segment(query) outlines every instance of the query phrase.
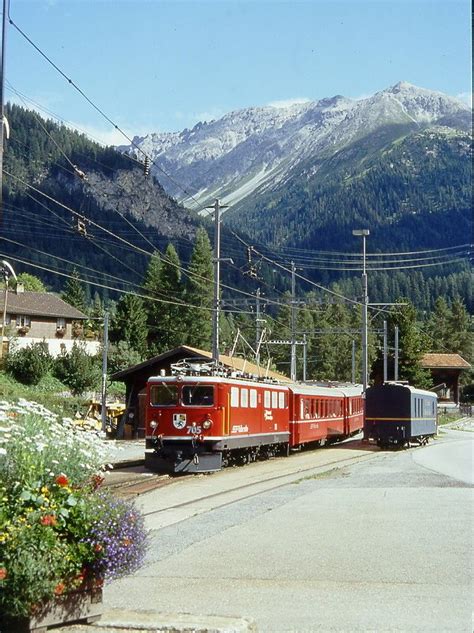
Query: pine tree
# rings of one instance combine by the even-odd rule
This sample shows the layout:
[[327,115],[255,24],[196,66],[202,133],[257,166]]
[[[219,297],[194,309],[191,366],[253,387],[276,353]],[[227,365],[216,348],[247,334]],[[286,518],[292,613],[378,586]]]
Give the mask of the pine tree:
[[207,233],[203,228],[198,228],[196,238],[189,265],[189,275],[185,290],[185,301],[195,307],[186,309],[187,332],[186,341],[189,345],[206,350],[210,350],[211,346],[212,326],[213,280],[212,248]]
[[431,349],[435,352],[442,352],[446,351],[446,337],[448,329],[448,325],[450,316],[450,311],[447,303],[444,297],[437,297],[435,304],[435,308],[428,322],[428,329],[431,340]]
[[400,347],[399,358],[399,379],[408,381],[410,385],[420,388],[430,388],[432,383],[429,371],[425,369],[421,366],[421,359],[423,355],[429,348],[429,340],[427,336],[422,333],[418,323],[416,310],[412,303],[405,299],[400,300],[408,305],[402,305],[392,319],[393,321],[392,325],[398,325],[399,329],[399,343]]
[[186,338],[186,310],[182,305],[184,298],[184,290],[181,280],[181,266],[179,257],[173,245],[169,244],[163,257],[156,253],[152,256],[145,278],[144,286],[149,296],[157,298],[154,302],[152,298],[146,301],[145,307],[148,317],[148,328],[149,332],[148,341],[151,352],[155,354],[171,349],[184,343]]
[[144,307],[147,318],[148,340],[148,346],[152,352],[157,351],[160,347],[158,336],[158,326],[161,308],[161,303],[157,300],[163,296],[160,288],[161,262],[160,252],[155,251],[151,257],[145,276],[143,284],[145,290],[145,294],[151,298],[144,300]]
[[110,329],[110,340],[113,342],[125,342],[143,358],[146,354],[147,348],[147,338],[148,332],[146,323],[147,318],[142,299],[134,295],[127,294],[122,296],[117,305],[116,311]]
[[71,277],[67,281],[63,292],[61,298],[70,305],[85,313],[87,312],[86,292],[80,279],[78,271],[74,269]]
[[459,354],[469,362],[473,361],[473,334],[470,317],[463,302],[460,297],[456,297],[453,302],[451,308],[451,312],[448,318],[446,344],[447,349],[451,352]]

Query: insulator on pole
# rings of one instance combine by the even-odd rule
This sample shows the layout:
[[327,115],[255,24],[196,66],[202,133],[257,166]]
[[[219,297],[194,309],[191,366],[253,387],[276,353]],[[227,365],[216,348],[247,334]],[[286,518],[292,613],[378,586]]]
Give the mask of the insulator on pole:
[[147,176],[149,175],[150,171],[150,160],[148,156],[145,156],[144,167],[144,175]]

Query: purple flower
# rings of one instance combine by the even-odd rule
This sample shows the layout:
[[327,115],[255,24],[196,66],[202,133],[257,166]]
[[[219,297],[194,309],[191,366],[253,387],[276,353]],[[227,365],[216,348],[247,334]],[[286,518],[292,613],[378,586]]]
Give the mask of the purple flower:
[[147,548],[147,533],[144,527],[144,519],[131,502],[114,498],[105,492],[97,495],[99,502],[96,511],[96,518],[83,542],[88,544],[94,554],[94,559],[90,568],[91,575],[109,580],[122,577],[136,571],[143,563]]

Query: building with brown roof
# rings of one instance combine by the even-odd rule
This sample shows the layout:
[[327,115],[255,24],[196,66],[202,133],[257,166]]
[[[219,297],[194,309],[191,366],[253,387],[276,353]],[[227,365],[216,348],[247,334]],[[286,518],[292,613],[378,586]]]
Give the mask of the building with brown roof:
[[470,369],[471,365],[458,354],[428,353],[421,358],[421,365],[430,371],[434,385],[434,390],[438,393],[440,405],[452,403],[459,404],[459,379],[462,371]]
[[[25,291],[19,283],[16,291],[0,292],[0,318],[3,318],[6,297],[5,332],[4,353],[11,349],[22,348],[37,342],[46,341],[51,354],[56,356],[65,351],[70,351],[75,341],[82,337],[82,324],[88,317],[53,293]],[[100,345],[99,341],[84,341],[84,345],[89,353],[93,354],[97,352]]]

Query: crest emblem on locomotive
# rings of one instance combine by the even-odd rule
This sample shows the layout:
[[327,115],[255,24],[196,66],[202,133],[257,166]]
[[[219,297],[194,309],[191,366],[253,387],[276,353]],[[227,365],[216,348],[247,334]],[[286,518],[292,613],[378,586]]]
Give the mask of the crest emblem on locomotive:
[[178,430],[182,430],[186,425],[186,414],[180,413],[174,413],[173,416],[173,426]]

